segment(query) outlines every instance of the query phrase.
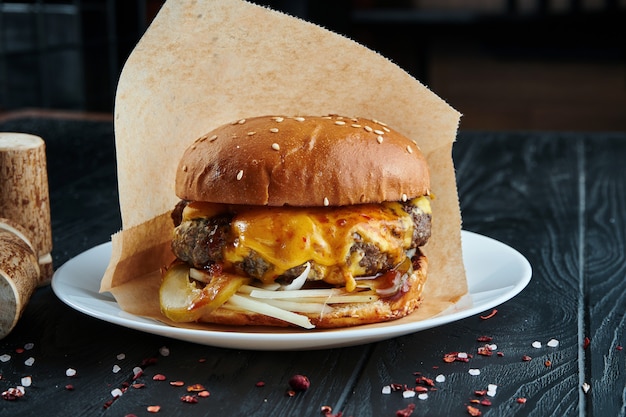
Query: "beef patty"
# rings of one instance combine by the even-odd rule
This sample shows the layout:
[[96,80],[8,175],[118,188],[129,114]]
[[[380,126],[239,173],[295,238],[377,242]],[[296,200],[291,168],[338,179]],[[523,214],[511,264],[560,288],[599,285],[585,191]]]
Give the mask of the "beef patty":
[[[172,243],[172,249],[177,258],[188,263],[194,267],[200,269],[223,261],[223,249],[225,245],[232,241],[230,224],[233,217],[232,213],[220,214],[210,218],[204,218],[182,221],[182,212],[187,202],[181,200],[172,213],[172,218],[176,227]],[[359,264],[365,271],[365,275],[374,275],[379,271],[393,268],[394,266],[386,253],[373,243],[364,241],[358,233],[354,233],[354,244],[350,247],[349,258],[355,252],[361,252],[362,256]],[[414,225],[412,240],[410,248],[416,248],[424,245],[430,237],[431,231],[431,215],[422,211],[419,207],[403,202],[402,207],[410,216]],[[254,278],[260,278],[272,266],[256,252],[252,251],[240,264],[234,266],[239,272]],[[296,277],[304,270],[304,264],[286,271],[277,281],[287,282]],[[320,268],[312,262],[309,280],[315,280]]]

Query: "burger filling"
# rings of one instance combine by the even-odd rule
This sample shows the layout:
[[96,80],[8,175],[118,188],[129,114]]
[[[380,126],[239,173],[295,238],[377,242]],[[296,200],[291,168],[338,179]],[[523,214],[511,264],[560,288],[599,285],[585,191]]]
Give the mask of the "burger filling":
[[[196,321],[202,311],[221,307],[250,310],[258,300],[292,312],[299,309],[331,304],[331,297],[340,298],[336,302],[367,302],[383,297],[392,297],[402,289],[402,284],[412,272],[411,253],[427,242],[430,236],[431,214],[429,197],[420,197],[409,201],[336,207],[257,207],[181,201],[171,215],[175,225],[172,250],[181,263],[169,268],[161,289],[161,304],[166,316],[179,321]],[[181,278],[176,283],[188,296],[179,302],[188,305],[181,309],[164,307],[164,287],[167,280],[171,286],[175,273]],[[306,322],[300,323],[281,316],[283,320],[308,327]],[[284,301],[294,292],[293,300]],[[256,291],[255,301],[249,298]]]

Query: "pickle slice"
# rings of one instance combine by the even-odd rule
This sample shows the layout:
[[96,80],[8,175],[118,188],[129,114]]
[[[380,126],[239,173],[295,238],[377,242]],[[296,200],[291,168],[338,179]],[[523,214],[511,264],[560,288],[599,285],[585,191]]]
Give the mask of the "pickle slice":
[[206,285],[189,278],[189,267],[182,263],[176,263],[166,271],[159,292],[161,310],[164,315],[175,322],[190,322],[199,320],[204,314],[208,314],[223,305],[243,284],[247,284],[250,279],[226,273],[221,273],[211,276],[210,280]]

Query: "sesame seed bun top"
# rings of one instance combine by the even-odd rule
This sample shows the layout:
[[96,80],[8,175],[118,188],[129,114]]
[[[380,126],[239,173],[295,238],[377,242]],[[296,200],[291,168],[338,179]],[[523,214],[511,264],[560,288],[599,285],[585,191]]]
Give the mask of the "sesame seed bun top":
[[333,206],[405,200],[428,194],[430,187],[429,171],[426,160],[415,143],[379,121],[333,115],[321,117],[305,116],[301,117],[267,116],[244,119],[219,127],[198,139],[185,151],[177,169],[175,189],[177,196],[185,200],[235,204],[283,206]]

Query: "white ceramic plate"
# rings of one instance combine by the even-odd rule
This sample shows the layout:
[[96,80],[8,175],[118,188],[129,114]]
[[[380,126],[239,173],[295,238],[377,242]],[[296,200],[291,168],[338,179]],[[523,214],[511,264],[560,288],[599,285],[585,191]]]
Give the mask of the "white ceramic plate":
[[419,321],[399,320],[372,326],[368,325],[349,328],[329,330],[257,330],[242,328],[232,331],[232,327],[225,331],[216,326],[203,330],[173,327],[153,319],[136,316],[123,312],[109,293],[99,293],[100,281],[108,264],[111,252],[111,242],[94,247],[71,259],[59,268],[54,275],[52,282],[53,291],[67,305],[90,316],[133,329],[173,338],[211,346],[241,349],[276,350],[319,349],[370,343],[412,333],[456,321],[488,310],[514,297],[529,283],[532,272],[530,264],[519,252],[496,240],[472,232],[462,231],[463,252],[469,289],[469,299],[433,317]]

